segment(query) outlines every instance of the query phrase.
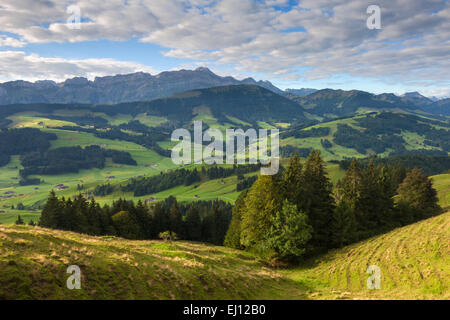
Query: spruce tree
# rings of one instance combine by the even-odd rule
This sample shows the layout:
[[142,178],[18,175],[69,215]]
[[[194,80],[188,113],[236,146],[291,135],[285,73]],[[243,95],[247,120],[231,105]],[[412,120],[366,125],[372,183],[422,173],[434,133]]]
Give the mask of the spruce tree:
[[58,228],[58,223],[59,217],[62,213],[63,208],[54,191],[52,190],[50,193],[46,203],[41,213],[39,221],[39,226],[50,228]]
[[24,222],[20,215],[18,215],[18,217],[16,221],[15,222],[16,225],[24,225]]
[[344,177],[337,183],[336,198],[339,202],[344,200],[351,209],[356,210],[359,199],[360,194],[361,174],[361,170],[358,165],[357,161],[354,159],[347,170]]
[[281,210],[283,198],[280,188],[279,177],[276,175],[260,175],[249,191],[245,199],[246,205],[245,211],[242,215],[241,226],[241,244],[248,248],[254,247],[256,248],[261,247],[272,225],[272,219],[279,210]]
[[135,220],[129,212],[125,211],[120,211],[112,216],[112,220],[117,231],[119,236],[129,239],[139,239],[141,232],[139,224]]
[[307,187],[305,183],[303,174],[302,169],[303,167],[298,152],[296,152],[294,156],[290,158],[287,167],[284,171],[282,175],[282,183],[283,197],[289,200],[290,203],[295,204],[299,208],[305,209],[306,203],[304,189]]
[[91,229],[87,216],[88,212],[88,204],[85,198],[79,195],[74,198],[72,205],[73,209],[72,214],[73,212],[73,228],[72,230],[77,232],[84,233],[90,233]]
[[431,179],[422,173],[421,169],[415,168],[408,173],[398,189],[399,202],[406,204],[412,210],[415,220],[417,220],[430,217],[442,211],[438,204],[437,191],[433,188]]
[[201,239],[202,233],[202,224],[199,213],[198,209],[195,205],[191,205],[189,209],[186,214],[186,219],[185,223],[186,229],[186,236],[187,240],[199,241]]
[[271,226],[265,240],[265,245],[268,250],[268,255],[273,251],[272,259],[290,261],[296,260],[302,256],[306,251],[306,245],[311,237],[312,228],[308,223],[307,215],[303,212],[299,211],[295,205],[290,204],[285,198],[281,210],[277,212],[271,219]]
[[247,190],[241,193],[238,197],[236,201],[232,210],[232,218],[225,237],[224,244],[225,246],[237,249],[242,249],[243,247],[240,241],[241,231],[241,224],[242,216],[245,212],[245,198],[248,192]]
[[223,245],[225,235],[227,231],[229,223],[228,219],[223,209],[219,205],[217,200],[214,202],[210,211],[210,215],[212,218],[211,239],[210,242],[217,245]]
[[305,204],[297,209],[306,213],[308,217],[308,223],[313,227],[311,243],[313,250],[323,250],[331,246],[331,239],[330,224],[332,220],[333,212],[335,206],[335,202],[332,196],[332,185],[326,173],[323,160],[320,154],[320,150],[312,150],[303,167],[304,199]]
[[332,221],[330,226],[331,232],[331,245],[336,248],[339,248],[356,240],[356,222],[354,212],[350,207],[345,201],[341,201],[334,211]]
[[169,230],[176,233],[179,236],[181,236],[183,232],[182,216],[178,205],[176,201],[177,200],[175,200],[170,208],[169,213]]

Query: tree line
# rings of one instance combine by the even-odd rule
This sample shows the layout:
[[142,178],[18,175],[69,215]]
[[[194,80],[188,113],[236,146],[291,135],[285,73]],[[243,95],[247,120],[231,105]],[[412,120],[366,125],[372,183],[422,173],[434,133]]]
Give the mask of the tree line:
[[104,168],[106,157],[110,157],[114,163],[132,165],[138,165],[128,152],[108,149],[104,149],[95,145],[83,147],[79,146],[69,147],[64,147],[38,152],[31,152],[21,156],[21,163],[24,168],[19,171],[20,176],[24,178],[30,175],[35,174],[59,174],[64,173],[77,172],[81,169],[98,168]]
[[168,232],[174,237],[185,240],[202,241],[222,245],[231,217],[231,205],[221,200],[207,201],[199,201],[191,203],[178,203],[175,197],[171,196],[162,201],[150,206],[140,201],[136,204],[132,201],[121,199],[113,202],[111,206],[107,205],[102,206],[93,199],[89,202],[81,195],[68,199],[56,197],[55,192],[51,191],[43,210],[38,225],[44,227],[77,232],[92,235],[111,235],[131,239],[157,239],[161,233]]
[[225,178],[234,175],[241,175],[259,170],[260,168],[260,164],[253,164],[237,165],[235,164],[231,167],[223,167],[215,165],[209,166],[202,166],[201,170],[197,170],[197,167],[192,170],[183,168],[168,172],[162,172],[158,175],[147,177],[137,178],[133,178],[128,184],[121,187],[122,192],[133,192],[133,196],[140,196],[155,193],[172,188],[176,186],[183,185],[188,186],[196,182],[214,179]]
[[[358,165],[361,167],[367,167],[372,161],[375,165],[384,164],[395,167],[402,167],[411,169],[415,167],[421,168],[424,173],[428,175],[433,175],[443,173],[450,169],[450,156],[446,155],[442,156],[419,154],[405,154],[401,155],[390,156],[385,158],[377,157],[371,157],[363,159],[358,159]],[[342,169],[347,170],[350,166],[353,160],[351,159],[343,159],[345,160],[337,161]]]
[[303,164],[298,154],[289,159],[287,168],[272,176],[260,176],[250,189],[241,193],[235,204],[232,214],[232,220],[224,242],[226,246],[253,251],[270,260],[283,261],[293,261],[331,249],[340,247],[369,237],[434,215],[441,212],[436,193],[429,178],[418,169],[407,170],[403,167],[369,163],[365,168],[361,168],[356,160],[352,161],[343,178],[333,187],[325,172],[325,165],[320,155],[320,151],[313,151]]
[[236,187],[236,191],[242,191],[246,189],[250,188],[257,179],[257,178],[256,174],[255,176],[244,177],[243,175],[238,175],[238,181]]
[[[58,129],[65,130],[85,132],[94,134],[98,138],[113,140],[121,140],[135,143],[143,146],[148,149],[150,149],[165,157],[171,157],[171,151],[160,147],[157,141],[165,140],[169,138],[169,134],[162,126],[154,128],[147,126],[136,120],[132,120],[127,123],[121,124],[118,126],[114,126],[107,123],[100,126],[96,126],[96,128],[86,128],[74,126],[64,126],[58,127]],[[126,130],[132,131],[139,134],[131,134],[126,132]],[[108,130],[96,130],[100,128]]]
[[8,129],[4,128],[0,130],[0,167],[10,163],[10,155],[22,155],[26,153],[35,151],[40,152],[47,150],[50,146],[50,141],[58,139],[56,135],[52,133],[46,133],[34,128],[19,128]]

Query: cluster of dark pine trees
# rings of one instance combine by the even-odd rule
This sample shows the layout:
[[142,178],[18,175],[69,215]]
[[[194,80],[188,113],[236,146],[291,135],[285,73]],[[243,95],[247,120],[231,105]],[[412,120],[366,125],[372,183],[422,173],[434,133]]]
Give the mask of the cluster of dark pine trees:
[[83,148],[80,146],[66,147],[62,147],[42,152],[31,152],[27,153],[21,157],[21,163],[24,168],[19,171],[21,177],[26,177],[35,174],[58,174],[76,172],[82,169],[97,168],[103,168],[105,164],[106,158],[110,157],[114,163],[131,165],[136,166],[137,162],[131,157],[130,153],[123,151],[102,148],[96,145],[91,145]]
[[237,176],[238,180],[236,187],[236,190],[237,192],[250,188],[257,179],[257,176],[244,177],[243,175],[239,175]]
[[151,206],[147,206],[140,201],[136,203],[122,199],[116,201],[110,206],[106,205],[102,207],[93,199],[89,202],[80,195],[72,199],[58,198],[52,190],[43,209],[39,222],[39,226],[76,232],[93,235],[112,235],[130,239],[157,239],[161,233],[168,231],[179,239],[208,242],[219,245],[223,243],[231,218],[231,205],[223,201],[218,200],[210,201],[198,201],[194,203],[177,203],[176,198],[172,196]]
[[31,152],[35,152],[39,151],[42,152],[46,150],[50,147],[50,141],[58,139],[56,135],[52,133],[45,133],[35,128],[15,128],[11,129],[3,128],[0,131],[0,167],[10,163],[10,155],[22,155]]
[[234,206],[231,223],[224,242],[226,246],[253,251],[268,259],[291,261],[361,240],[379,233],[435,215],[441,211],[435,191],[429,178],[418,169],[407,171],[403,168],[371,163],[362,170],[356,160],[352,162],[345,175],[334,188],[326,175],[324,164],[319,151],[312,151],[304,164],[298,154],[291,158],[286,169],[276,175],[270,176],[260,176],[250,189],[241,193]]
[[126,185],[121,187],[122,192],[133,192],[133,196],[140,196],[155,193],[175,187],[175,186],[184,185],[188,186],[194,183],[204,180],[208,180],[228,177],[232,175],[241,175],[259,170],[260,168],[260,164],[245,164],[241,165],[234,165],[228,168],[215,165],[207,167],[203,165],[200,172],[195,168],[192,170],[182,168],[166,173],[160,172],[160,174],[148,177],[134,178]]

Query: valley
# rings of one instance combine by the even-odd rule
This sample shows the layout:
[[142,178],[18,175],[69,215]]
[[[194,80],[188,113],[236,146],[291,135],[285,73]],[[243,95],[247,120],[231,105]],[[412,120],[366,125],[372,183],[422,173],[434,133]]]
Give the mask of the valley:
[[[254,84],[236,84],[230,86],[199,88],[145,101],[110,104],[28,104],[0,105],[1,125],[6,145],[0,169],[0,264],[6,272],[0,279],[0,298],[15,299],[368,299],[448,299],[448,245],[449,212],[401,227],[388,229],[369,238],[313,257],[292,266],[272,267],[266,258],[251,250],[244,251],[192,241],[126,240],[109,234],[98,236],[27,226],[14,226],[19,216],[23,223],[38,223],[51,191],[60,199],[74,199],[79,195],[105,208],[117,206],[118,199],[133,200],[151,208],[174,198],[184,209],[193,204],[219,200],[221,204],[237,204],[259,177],[259,169],[246,166],[193,164],[175,165],[169,156],[176,142],[170,140],[170,133],[178,127],[193,132],[193,121],[203,121],[203,129],[214,128],[224,133],[229,128],[279,129],[282,171],[290,166],[290,158],[298,153],[304,162],[313,150],[320,150],[325,173],[334,189],[346,175],[352,159],[358,159],[363,169],[373,160],[377,165],[404,166],[409,170],[418,166],[430,176],[439,197],[439,205],[447,212],[449,208],[450,132],[449,116],[442,112],[428,112],[417,106],[418,101],[387,95],[372,95],[364,92],[323,90],[300,93],[281,94]],[[70,262],[82,266],[85,286],[82,291],[72,292],[63,289],[64,265]],[[372,263],[382,269],[382,290],[371,291],[366,288],[366,267]],[[22,144],[15,152],[14,139],[32,137],[37,143]],[[121,233],[116,221],[122,211],[113,216],[114,226]],[[209,228],[205,218],[202,212],[202,228]],[[34,272],[38,264],[45,267]]]

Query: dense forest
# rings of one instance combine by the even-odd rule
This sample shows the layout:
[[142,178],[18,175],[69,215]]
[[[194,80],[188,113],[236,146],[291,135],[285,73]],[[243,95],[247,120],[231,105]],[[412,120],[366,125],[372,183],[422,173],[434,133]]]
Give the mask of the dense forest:
[[305,158],[309,155],[312,149],[313,148],[301,148],[295,147],[291,145],[287,145],[285,146],[280,146],[280,156],[283,158],[288,158],[294,156],[297,152],[301,157]]
[[108,149],[104,149],[95,145],[83,148],[79,146],[57,148],[42,152],[32,152],[24,154],[21,158],[21,163],[24,168],[19,172],[21,177],[25,178],[30,175],[35,174],[59,174],[64,173],[77,172],[81,169],[100,168],[104,167],[106,158],[110,157],[112,161],[119,164],[136,165],[136,161],[131,156],[128,152]]
[[121,190],[125,192],[133,192],[134,196],[140,196],[155,193],[172,188],[176,186],[183,185],[188,186],[198,181],[225,178],[234,175],[242,175],[247,173],[254,172],[260,169],[260,164],[249,164],[245,165],[234,165],[228,168],[215,165],[207,167],[203,166],[200,171],[195,168],[192,170],[182,168],[170,172],[164,173],[162,172],[158,175],[140,178],[134,178],[126,185],[121,187]]
[[[102,123],[101,125],[94,128],[89,128],[73,126],[62,126],[56,128],[63,130],[75,131],[91,133],[100,138],[114,140],[120,140],[132,142],[143,146],[154,151],[163,156],[167,157],[171,157],[171,151],[161,148],[156,141],[160,141],[168,139],[170,130],[164,127],[148,127],[137,120],[133,120],[118,126],[114,126]],[[126,131],[131,131],[136,134],[131,134]]]
[[242,175],[238,175],[238,181],[236,187],[236,191],[241,191],[250,188],[254,183],[257,179],[257,175],[248,177],[247,178]]
[[51,140],[57,140],[57,135],[50,133],[46,133],[34,128],[23,128],[19,129],[0,129],[0,166],[3,166],[9,163],[11,155],[22,155],[29,152],[43,152],[49,148]]
[[407,151],[404,146],[405,142],[401,136],[389,134],[374,135],[365,131],[360,131],[346,124],[337,124],[338,129],[334,136],[334,142],[339,145],[349,148],[354,148],[360,153],[365,154],[369,149],[376,153],[382,153],[389,148],[397,152]]
[[[424,173],[428,175],[435,175],[450,170],[450,156],[445,155],[439,156],[413,153],[409,154],[397,155],[384,158],[378,157],[371,157],[364,159],[358,159],[358,165],[361,167],[367,167],[372,162],[376,165],[383,164],[391,166],[402,166],[406,168],[414,168],[416,167],[421,168]],[[340,167],[345,170],[349,168],[353,160],[351,159],[345,159],[347,160],[338,161]]]
[[178,203],[175,197],[170,197],[151,206],[147,206],[140,201],[136,204],[132,201],[120,199],[116,201],[110,206],[106,205],[101,207],[93,198],[89,203],[81,194],[73,199],[57,198],[52,190],[42,212],[39,225],[43,227],[72,231],[93,235],[109,235],[118,236],[129,239],[157,239],[168,234],[169,238],[207,242],[219,245],[223,243],[231,217],[231,205],[223,201],[218,200],[212,201],[199,201],[192,203]]
[[253,251],[270,260],[281,261],[295,261],[305,255],[312,255],[349,244],[369,237],[440,213],[441,209],[437,204],[437,195],[430,180],[418,169],[407,170],[401,165],[393,166],[382,164],[375,165],[372,160],[365,168],[361,168],[356,160],[352,161],[344,177],[333,187],[325,172],[324,164],[319,151],[313,151],[303,164],[298,154],[290,159],[287,168],[277,175],[269,176],[260,176],[250,189],[241,193],[234,206],[232,219],[224,244],[231,247]]
[[356,120],[356,125],[364,129],[362,131],[345,124],[338,123],[337,127],[338,129],[334,136],[335,143],[348,148],[354,148],[359,152],[364,154],[370,150],[376,153],[383,153],[388,149],[392,149],[391,155],[407,154],[408,152],[405,147],[405,140],[399,135],[405,131],[416,133],[425,137],[424,144],[443,149],[441,150],[414,150],[415,153],[431,154],[438,155],[446,155],[450,150],[450,131],[439,127],[448,125],[444,123],[431,120],[427,120],[416,116],[390,113],[389,112],[371,115]]
[[316,127],[318,128],[313,128],[305,130],[301,129],[302,130],[289,130],[285,132],[282,136],[284,138],[290,137],[292,136],[296,138],[302,138],[317,137],[321,137],[329,135],[331,129],[328,127]]

